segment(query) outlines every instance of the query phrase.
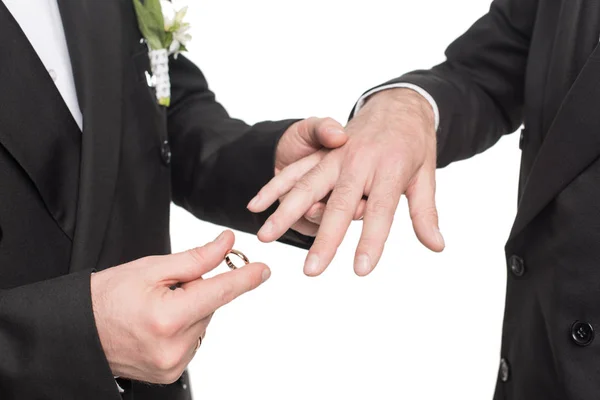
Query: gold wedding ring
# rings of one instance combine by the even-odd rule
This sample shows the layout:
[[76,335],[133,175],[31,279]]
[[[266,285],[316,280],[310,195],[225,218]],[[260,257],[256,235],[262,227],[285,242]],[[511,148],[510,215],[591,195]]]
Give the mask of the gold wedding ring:
[[198,341],[196,347],[194,349],[194,355],[197,352],[200,347],[202,343],[202,337],[201,335],[198,339]]
[[250,262],[248,258],[242,252],[235,250],[231,249],[227,254],[226,253],[225,260],[230,269],[233,270],[237,269],[236,265],[231,261],[230,255],[235,255],[244,261],[245,264],[249,264]]

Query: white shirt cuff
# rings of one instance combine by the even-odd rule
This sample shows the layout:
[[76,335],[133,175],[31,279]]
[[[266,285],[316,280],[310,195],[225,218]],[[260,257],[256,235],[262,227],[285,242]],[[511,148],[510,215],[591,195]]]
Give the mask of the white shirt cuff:
[[437,104],[432,96],[426,91],[422,88],[413,84],[407,83],[396,83],[383,86],[373,89],[362,96],[358,101],[355,108],[354,114],[358,113],[358,112],[364,105],[367,99],[374,94],[386,90],[396,88],[405,88],[410,89],[415,91],[425,98],[429,103],[433,109],[435,122],[435,129],[437,132],[439,125],[439,110]]
[[120,386],[116,380],[116,379],[120,377],[116,376],[113,378],[115,378],[115,382],[119,392],[121,394],[125,392],[123,388]]

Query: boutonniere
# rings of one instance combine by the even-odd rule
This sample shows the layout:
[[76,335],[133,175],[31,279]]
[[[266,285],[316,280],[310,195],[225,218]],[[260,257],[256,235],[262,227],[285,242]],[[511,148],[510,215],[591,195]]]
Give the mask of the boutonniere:
[[186,50],[186,44],[192,39],[189,33],[190,25],[183,21],[187,11],[187,6],[177,10],[171,2],[166,0],[144,0],[143,4],[140,0],[133,0],[140,30],[149,48],[149,55],[152,73],[155,82],[156,96],[159,104],[168,107],[170,103],[170,97],[171,91],[168,60],[171,54],[176,58],[179,53]]

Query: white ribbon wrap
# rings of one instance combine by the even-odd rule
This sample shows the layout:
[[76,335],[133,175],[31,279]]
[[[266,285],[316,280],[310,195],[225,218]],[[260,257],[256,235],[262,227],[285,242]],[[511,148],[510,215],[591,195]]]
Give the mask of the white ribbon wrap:
[[156,97],[160,105],[170,106],[170,98],[171,90],[168,59],[169,55],[167,49],[161,49],[157,50],[151,50],[149,54],[152,72],[155,82]]

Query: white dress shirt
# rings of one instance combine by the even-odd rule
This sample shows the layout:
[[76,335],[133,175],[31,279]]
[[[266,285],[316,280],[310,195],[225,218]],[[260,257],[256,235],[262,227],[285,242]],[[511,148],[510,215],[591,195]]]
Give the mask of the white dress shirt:
[[83,117],[78,102],[66,40],[58,5],[56,0],[2,0],[18,23],[44,65],[81,130],[83,125]]

